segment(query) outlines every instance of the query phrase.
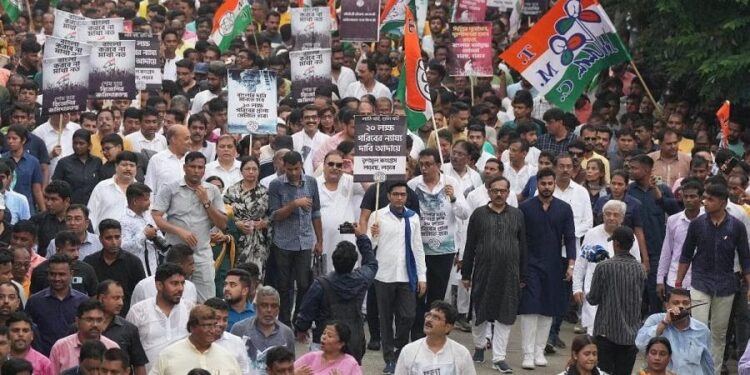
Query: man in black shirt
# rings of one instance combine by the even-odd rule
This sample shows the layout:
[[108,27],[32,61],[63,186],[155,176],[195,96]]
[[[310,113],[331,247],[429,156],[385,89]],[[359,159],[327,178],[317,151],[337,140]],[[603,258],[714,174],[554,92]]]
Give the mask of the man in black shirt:
[[37,252],[42,256],[46,256],[46,251],[49,244],[56,236],[60,231],[65,230],[65,218],[67,210],[70,205],[71,191],[71,187],[67,182],[60,180],[53,180],[44,188],[44,194],[46,211],[34,215],[30,220],[38,227],[38,248]]
[[87,204],[89,198],[94,188],[99,181],[98,174],[102,163],[101,159],[91,154],[91,132],[84,129],[77,129],[72,136],[73,149],[74,153],[60,159],[56,167],[52,180],[62,180],[67,182],[71,187],[71,204]]
[[[79,260],[81,241],[76,233],[68,230],[63,230],[56,235],[55,242],[56,253],[61,253],[67,255],[71,260],[71,268],[73,275],[71,286],[75,289],[90,296],[95,296],[98,280],[96,273],[92,266]],[[48,287],[48,273],[49,261],[47,260],[37,266],[32,272],[30,290],[31,295]]]
[[146,375],[145,363],[148,364],[148,359],[140,341],[138,328],[119,315],[124,305],[124,292],[123,288],[117,281],[109,280],[104,280],[98,285],[96,297],[102,304],[105,318],[105,328],[102,335],[116,342],[122,350],[126,352],[130,359],[134,375]]
[[21,44],[21,60],[16,68],[16,73],[23,75],[29,79],[33,79],[36,74],[39,70],[40,62],[41,60],[39,54],[41,51],[41,45],[33,38],[26,38]]
[[130,305],[130,299],[133,291],[138,282],[145,278],[145,274],[142,263],[138,257],[128,252],[121,249],[121,226],[118,221],[111,219],[106,219],[101,221],[98,227],[99,231],[99,238],[102,245],[102,250],[88,256],[83,260],[93,267],[96,273],[98,279],[103,280],[110,279],[119,282],[122,286],[124,290],[124,306],[120,314],[122,316],[126,315]]

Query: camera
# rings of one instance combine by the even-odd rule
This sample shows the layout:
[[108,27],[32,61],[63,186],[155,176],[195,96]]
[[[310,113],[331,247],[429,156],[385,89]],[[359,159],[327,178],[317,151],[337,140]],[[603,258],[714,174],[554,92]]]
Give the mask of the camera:
[[[158,235],[151,240],[155,246],[158,251],[162,253],[166,253],[171,247],[171,246],[164,238],[160,237]],[[153,228],[153,226],[149,224],[146,226]]]
[[344,222],[343,224],[339,225],[339,233],[342,234],[354,234],[355,232],[354,224],[349,222]]

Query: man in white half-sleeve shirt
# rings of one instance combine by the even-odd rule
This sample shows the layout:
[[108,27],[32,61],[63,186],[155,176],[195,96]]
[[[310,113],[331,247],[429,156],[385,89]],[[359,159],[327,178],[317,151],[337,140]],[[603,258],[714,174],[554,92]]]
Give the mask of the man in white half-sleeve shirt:
[[169,183],[180,180],[184,174],[183,170],[184,156],[188,150],[191,139],[189,130],[185,126],[175,125],[167,129],[166,137],[169,141],[169,145],[167,149],[156,154],[150,159],[144,183],[152,189],[152,196],[157,197],[160,188]]
[[385,97],[389,99],[393,99],[391,93],[387,86],[379,82],[374,78],[377,70],[376,65],[374,60],[366,60],[360,62],[357,67],[357,72],[359,76],[359,81],[352,82],[344,91],[342,98],[349,97],[353,97],[359,100],[364,96],[370,94],[376,98]]
[[167,140],[163,135],[158,133],[159,128],[158,113],[157,111],[151,108],[145,108],[141,110],[140,117],[140,121],[141,125],[140,130],[127,135],[125,138],[132,146],[134,152],[140,152],[145,149],[158,153],[167,149]]
[[[49,176],[53,176],[55,168],[59,159],[73,153],[72,140],[72,136],[75,131],[80,129],[80,125],[74,122],[69,121],[69,114],[54,114],[50,116],[48,121],[39,126],[31,132],[44,141],[50,157]],[[62,125],[62,131],[60,131],[60,125]]]

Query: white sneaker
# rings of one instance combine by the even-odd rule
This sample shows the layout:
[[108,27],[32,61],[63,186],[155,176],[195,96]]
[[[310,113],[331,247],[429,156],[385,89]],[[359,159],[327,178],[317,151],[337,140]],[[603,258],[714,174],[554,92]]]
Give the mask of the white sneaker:
[[533,355],[524,355],[524,358],[522,364],[522,368],[524,369],[531,370],[535,369],[535,362],[533,358]]
[[533,362],[534,362],[535,365],[541,367],[545,367],[549,364],[543,354],[539,353],[541,354],[536,355]]

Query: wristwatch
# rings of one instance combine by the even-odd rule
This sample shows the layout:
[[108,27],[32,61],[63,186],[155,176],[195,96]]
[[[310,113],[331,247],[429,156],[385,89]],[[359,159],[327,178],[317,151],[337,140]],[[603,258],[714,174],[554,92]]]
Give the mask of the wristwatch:
[[206,209],[208,209],[210,206],[210,202],[205,202],[207,203],[203,203],[203,207]]

